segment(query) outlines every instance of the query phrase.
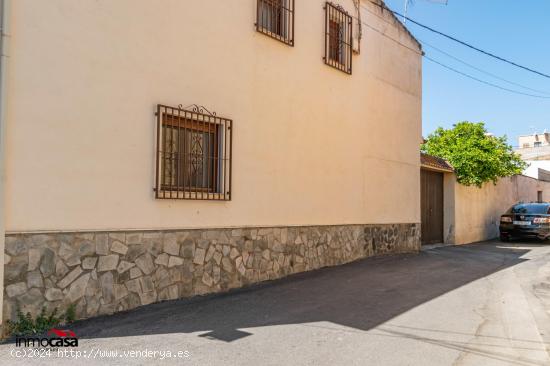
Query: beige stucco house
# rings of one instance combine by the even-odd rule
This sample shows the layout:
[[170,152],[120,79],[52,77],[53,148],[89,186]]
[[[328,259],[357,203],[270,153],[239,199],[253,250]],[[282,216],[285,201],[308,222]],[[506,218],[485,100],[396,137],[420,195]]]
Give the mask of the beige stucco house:
[[320,0],[173,0],[160,2],[151,0],[1,0],[3,10],[1,120],[1,252],[3,263],[3,320],[13,318],[17,308],[35,313],[43,306],[64,308],[75,303],[78,317],[92,317],[164,300],[216,292],[378,254],[418,251],[420,213],[418,143],[421,137],[421,46],[381,2],[340,0],[330,3]]

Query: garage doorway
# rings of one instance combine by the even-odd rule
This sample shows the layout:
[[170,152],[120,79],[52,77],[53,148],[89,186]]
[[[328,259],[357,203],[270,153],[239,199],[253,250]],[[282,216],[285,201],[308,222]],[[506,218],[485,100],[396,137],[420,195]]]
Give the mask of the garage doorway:
[[429,170],[421,169],[421,241],[422,245],[443,243],[443,204],[444,200],[443,189],[443,173]]

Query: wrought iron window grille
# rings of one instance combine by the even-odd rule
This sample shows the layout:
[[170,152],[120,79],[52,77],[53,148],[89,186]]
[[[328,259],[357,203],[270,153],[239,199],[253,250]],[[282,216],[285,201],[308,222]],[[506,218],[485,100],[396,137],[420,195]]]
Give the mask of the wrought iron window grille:
[[295,0],[257,0],[257,13],[255,26],[257,31],[268,36],[288,45],[294,46],[294,31],[295,27],[294,10]]
[[231,195],[232,148],[233,124],[232,120],[218,116],[203,106],[193,105],[185,108],[181,105],[174,107],[158,104],[156,112],[157,126],[156,171],[154,192],[157,199],[177,199],[230,201]]
[[325,7],[325,51],[324,60],[325,64],[344,72],[348,74],[352,74],[353,31],[353,25],[352,16],[347,13],[343,7],[334,4],[330,2],[326,2]]

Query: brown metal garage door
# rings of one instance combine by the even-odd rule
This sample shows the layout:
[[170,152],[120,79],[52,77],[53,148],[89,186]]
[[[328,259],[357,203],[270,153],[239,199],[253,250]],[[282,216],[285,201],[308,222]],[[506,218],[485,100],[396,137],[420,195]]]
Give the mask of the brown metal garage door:
[[422,244],[443,243],[443,173],[436,172],[422,169],[421,172],[421,240]]

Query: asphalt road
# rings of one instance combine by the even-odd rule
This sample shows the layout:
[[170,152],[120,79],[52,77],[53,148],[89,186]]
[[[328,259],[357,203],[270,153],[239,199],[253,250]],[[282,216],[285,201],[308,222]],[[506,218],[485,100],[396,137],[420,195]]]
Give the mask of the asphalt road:
[[294,276],[286,279],[220,296],[161,303],[143,307],[127,313],[80,322],[70,327],[80,338],[79,355],[51,353],[17,358],[15,352],[24,350],[11,344],[0,345],[0,365],[82,364],[115,365],[167,364],[190,365],[483,365],[550,365],[550,246],[536,243],[489,243],[426,250],[417,255],[395,256],[369,259],[347,265]]

